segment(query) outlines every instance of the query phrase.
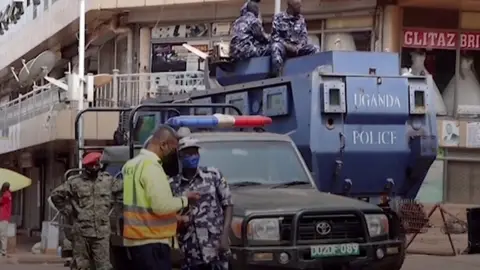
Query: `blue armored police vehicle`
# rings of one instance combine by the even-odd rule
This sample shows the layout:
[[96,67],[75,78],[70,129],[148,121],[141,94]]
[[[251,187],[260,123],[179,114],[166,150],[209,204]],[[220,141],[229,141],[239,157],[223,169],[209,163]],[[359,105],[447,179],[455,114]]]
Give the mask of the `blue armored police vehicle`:
[[[216,57],[205,70],[210,78],[206,83],[211,89],[162,97],[145,102],[175,102],[188,100],[194,103],[226,103],[235,105],[246,115],[263,115],[273,118],[273,123],[264,129],[269,132],[289,135],[296,144],[314,177],[316,186],[320,191],[360,198],[375,204],[382,202],[386,194],[391,199],[415,199],[432,162],[436,159],[437,145],[437,131],[434,105],[429,93],[430,79],[425,77],[414,77],[400,76],[399,56],[395,53],[367,52],[335,52],[331,51],[287,60],[283,69],[283,77],[269,78],[270,57],[254,58],[244,62],[232,64]],[[213,113],[210,109],[200,113]]]
[[[206,90],[154,98],[135,108],[114,109],[90,108],[79,114],[77,118],[90,111],[119,111],[124,119],[116,134],[117,142],[124,140],[124,145],[105,147],[103,162],[110,173],[117,174],[125,161],[134,156],[156,126],[164,122],[175,128],[188,127],[191,131],[190,135],[201,147],[201,163],[221,169],[231,187],[235,202],[233,223],[230,234],[232,256],[231,269],[386,269],[399,270],[405,258],[405,235],[398,215],[389,203],[391,199],[415,197],[431,164],[435,160],[437,147],[435,113],[429,94],[427,77],[399,77],[398,55],[386,53],[327,52],[288,60],[285,64],[282,78],[269,78],[269,58],[257,58],[238,63],[208,59],[205,71],[210,77],[208,83],[213,87]],[[128,252],[122,246],[122,221],[120,211],[112,216],[112,261],[116,269],[129,269]],[[99,148],[81,146],[83,150]]]

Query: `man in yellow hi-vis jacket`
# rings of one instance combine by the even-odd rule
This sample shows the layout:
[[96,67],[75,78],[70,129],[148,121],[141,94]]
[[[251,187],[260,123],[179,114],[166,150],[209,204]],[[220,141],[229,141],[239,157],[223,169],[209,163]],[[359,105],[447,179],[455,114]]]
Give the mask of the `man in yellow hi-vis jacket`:
[[199,192],[192,192],[183,197],[173,197],[167,176],[162,166],[166,163],[177,162],[177,156],[178,138],[175,131],[167,126],[161,126],[152,136],[145,148],[141,150],[139,155],[127,162],[122,169],[123,177],[123,206],[124,226],[123,233],[125,246],[129,249],[134,265],[143,270],[171,270],[170,246],[176,234],[177,224],[177,212],[200,198]]

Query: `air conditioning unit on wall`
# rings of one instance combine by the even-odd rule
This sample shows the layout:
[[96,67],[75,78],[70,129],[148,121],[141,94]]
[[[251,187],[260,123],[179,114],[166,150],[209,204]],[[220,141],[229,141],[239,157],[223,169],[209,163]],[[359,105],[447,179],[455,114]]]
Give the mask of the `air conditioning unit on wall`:
[[28,168],[33,167],[33,158],[31,153],[29,152],[23,152],[18,156],[18,160],[20,168]]

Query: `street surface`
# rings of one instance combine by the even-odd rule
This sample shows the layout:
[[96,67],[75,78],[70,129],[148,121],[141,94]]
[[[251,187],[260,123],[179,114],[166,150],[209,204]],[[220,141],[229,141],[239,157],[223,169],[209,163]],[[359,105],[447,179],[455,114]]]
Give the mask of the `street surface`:
[[[429,256],[415,255],[409,255],[405,264],[402,270],[423,270],[427,269],[444,270],[460,269],[465,270],[476,270],[480,269],[480,255],[468,255],[452,257]],[[53,270],[68,269],[61,265],[55,264],[50,265],[40,264],[26,264],[20,265],[4,264],[0,264],[0,270]]]

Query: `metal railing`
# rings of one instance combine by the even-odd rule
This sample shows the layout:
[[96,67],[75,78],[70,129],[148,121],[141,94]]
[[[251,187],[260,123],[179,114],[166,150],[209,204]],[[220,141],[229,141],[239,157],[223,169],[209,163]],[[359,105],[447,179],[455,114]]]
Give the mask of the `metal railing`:
[[137,106],[143,99],[162,96],[189,93],[193,91],[201,91],[205,90],[204,77],[204,72],[174,72],[152,73],[128,74],[118,74],[118,71],[114,70],[112,81],[106,85],[96,88],[95,93],[95,102],[94,106],[98,107],[127,106]]
[[[204,77],[204,72],[174,72],[154,73],[132,74],[119,74],[118,70],[114,70],[112,76],[112,80],[106,84],[96,88],[95,93],[94,102],[88,105],[95,107],[114,107],[137,106],[143,99],[158,97],[165,95],[173,95],[205,90]],[[47,112],[52,111],[60,110],[65,106],[56,106],[67,100],[67,93],[54,85],[48,84],[37,88],[32,91],[0,106],[0,129],[4,134],[0,134],[0,136],[8,136],[8,127]],[[66,82],[66,78],[62,78],[63,81]]]
[[10,126],[34,117],[54,109],[54,106],[58,104],[66,98],[66,91],[61,91],[58,87],[48,84],[47,85],[39,87],[23,95],[21,95],[17,98],[0,106],[0,130],[6,130]]

